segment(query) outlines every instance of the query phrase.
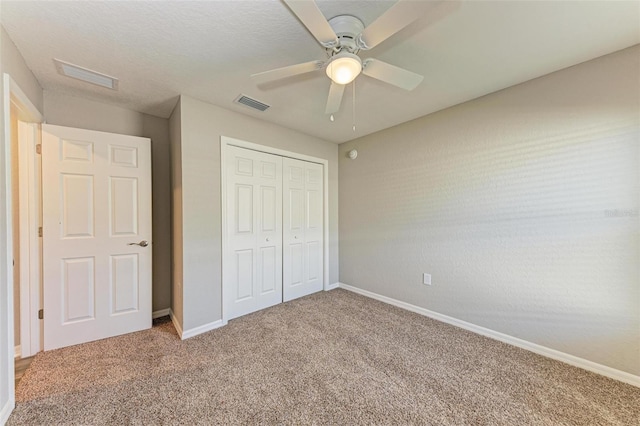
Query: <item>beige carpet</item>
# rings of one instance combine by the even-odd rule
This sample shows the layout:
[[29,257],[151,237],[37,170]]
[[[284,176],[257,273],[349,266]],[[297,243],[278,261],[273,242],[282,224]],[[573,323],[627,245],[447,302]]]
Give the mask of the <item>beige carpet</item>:
[[611,380],[343,290],[317,294],[234,320],[224,327],[181,342],[170,321],[158,321],[152,330],[39,354],[25,374],[17,390],[17,407],[9,420],[9,425],[72,424],[313,424],[529,425],[640,425],[640,389]]

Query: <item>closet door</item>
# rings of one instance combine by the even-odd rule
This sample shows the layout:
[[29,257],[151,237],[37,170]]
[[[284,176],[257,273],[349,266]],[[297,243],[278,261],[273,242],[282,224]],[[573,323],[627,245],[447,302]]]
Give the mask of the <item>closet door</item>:
[[236,147],[229,147],[227,151],[226,164],[226,179],[227,203],[226,207],[227,229],[227,244],[224,269],[225,273],[224,305],[228,312],[227,319],[232,319],[282,302],[282,157]]
[[323,172],[322,165],[283,157],[283,201],[284,205],[283,218],[283,238],[284,242],[283,263],[283,300],[287,301],[322,290],[323,286]]

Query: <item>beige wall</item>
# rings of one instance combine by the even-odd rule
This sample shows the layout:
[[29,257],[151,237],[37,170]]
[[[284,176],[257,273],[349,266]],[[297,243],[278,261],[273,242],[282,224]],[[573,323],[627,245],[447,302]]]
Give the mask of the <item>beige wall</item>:
[[144,114],[143,119],[142,135],[151,139],[152,143],[152,184],[153,210],[152,214],[153,226],[152,236],[153,240],[153,311],[169,308],[171,304],[171,246],[171,156],[169,133],[169,123],[167,119]]
[[183,244],[183,286],[184,330],[189,329],[221,319],[221,199],[220,176],[220,136],[225,136],[325,159],[329,161],[329,283],[338,281],[338,194],[337,145],[244,115],[183,96],[181,100],[181,172]]
[[[340,146],[340,281],[633,374],[640,375],[640,238],[639,234],[640,46],[636,46],[380,132]],[[422,273],[432,273],[433,286],[422,285]],[[346,159],[347,150],[358,148],[357,161]]]
[[172,164],[171,173],[172,181],[171,192],[172,208],[172,267],[171,308],[175,318],[182,328],[183,322],[183,294],[182,290],[183,274],[183,229],[182,200],[182,167],[181,144],[182,137],[181,126],[181,102],[179,101],[173,111],[169,120]]
[[149,137],[152,142],[152,177],[153,187],[152,191],[153,203],[153,311],[170,308],[171,298],[171,234],[169,230],[171,226],[171,168],[169,134],[169,123],[167,119],[156,117],[103,103],[73,96],[47,89],[44,93],[44,113],[47,123],[64,126],[137,136]]
[[[4,119],[0,119],[0,171],[0,224],[0,380],[0,412],[8,410],[11,404],[10,394],[13,384],[7,379],[13,366],[14,341],[8,327],[10,320],[9,314],[13,301],[9,296],[10,281],[9,277],[11,273],[6,269],[10,259],[6,243],[10,239],[6,229],[10,228],[9,220],[7,216],[11,195],[7,193],[7,177],[5,173],[10,163],[10,159],[7,155],[10,151],[11,140],[7,139]],[[0,25],[0,75],[9,74],[30,100],[35,107],[42,111],[42,90],[38,82],[26,65],[24,60],[4,29]],[[5,109],[4,102],[0,102],[0,117],[4,117]],[[0,85],[0,99],[5,99],[4,85]]]

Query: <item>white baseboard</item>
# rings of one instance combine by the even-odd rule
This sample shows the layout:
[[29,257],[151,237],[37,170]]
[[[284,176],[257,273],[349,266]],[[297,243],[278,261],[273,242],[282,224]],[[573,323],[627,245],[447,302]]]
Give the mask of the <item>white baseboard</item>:
[[181,335],[181,339],[184,340],[198,335],[221,327],[228,323],[221,319],[216,321],[184,331]]
[[339,282],[335,282],[337,283],[330,284],[325,290],[325,291],[329,291],[334,289],[339,288],[340,284]]
[[5,425],[11,413],[15,407],[15,403],[14,399],[9,399],[5,404],[0,411],[0,425]]
[[153,311],[152,316],[153,320],[154,319],[170,315],[170,308],[166,308],[166,309],[159,310],[157,311]]
[[171,310],[170,310],[169,314],[179,336],[183,340],[193,337],[211,330],[219,328],[227,324],[227,322],[222,320],[222,319],[187,330],[183,330],[177,319]]
[[182,338],[183,331],[182,328],[181,323],[180,325],[172,310],[170,308],[169,313],[170,317],[175,329],[176,329],[177,332],[179,337]]
[[21,350],[21,345],[16,345],[14,349],[14,358],[20,358],[22,353]]
[[470,323],[420,307],[339,282],[339,287],[380,301],[389,304],[429,317],[490,338],[525,349],[543,356],[550,358],[623,382],[624,382],[640,388],[640,376],[635,375],[556,350]]

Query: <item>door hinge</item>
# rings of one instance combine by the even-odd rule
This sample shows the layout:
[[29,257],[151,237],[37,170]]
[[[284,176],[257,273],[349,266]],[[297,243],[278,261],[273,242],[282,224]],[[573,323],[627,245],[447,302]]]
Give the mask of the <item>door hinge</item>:
[[37,144],[36,147],[36,153],[38,154],[42,154],[42,146],[41,144]]
[[38,319],[44,319],[44,313],[43,309],[40,309],[38,312]]
[[38,235],[39,237],[43,237],[43,229],[44,228],[40,227],[38,229]]

